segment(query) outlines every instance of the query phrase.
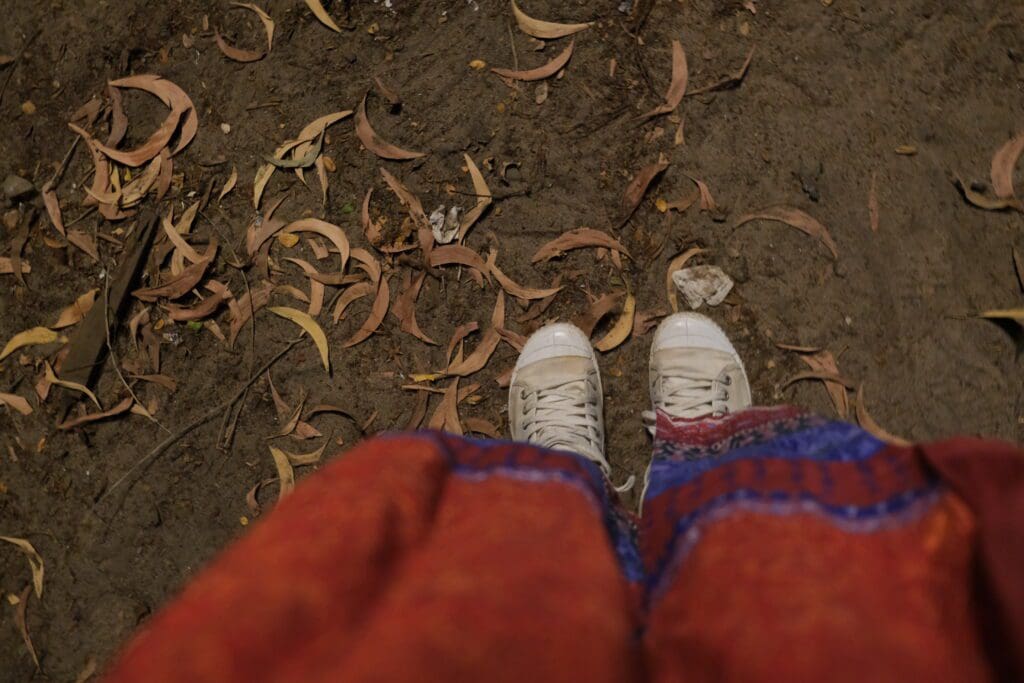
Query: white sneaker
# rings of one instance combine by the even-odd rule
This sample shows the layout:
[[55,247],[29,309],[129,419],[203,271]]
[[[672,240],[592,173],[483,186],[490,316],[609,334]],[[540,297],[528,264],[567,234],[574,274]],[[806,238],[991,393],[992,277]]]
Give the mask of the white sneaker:
[[[740,411],[751,406],[752,401],[749,383],[741,360],[725,333],[709,318],[695,313],[677,313],[665,319],[658,327],[651,349],[649,383],[653,408],[676,418],[697,419]],[[654,433],[655,411],[648,411],[643,416],[649,430]]]
[[544,326],[529,338],[520,355],[512,374],[509,397],[509,413],[510,429],[513,440],[525,442],[548,448],[576,452],[596,462],[607,475],[610,469],[604,449],[603,398],[601,381],[596,357],[589,340],[581,330],[567,322]]

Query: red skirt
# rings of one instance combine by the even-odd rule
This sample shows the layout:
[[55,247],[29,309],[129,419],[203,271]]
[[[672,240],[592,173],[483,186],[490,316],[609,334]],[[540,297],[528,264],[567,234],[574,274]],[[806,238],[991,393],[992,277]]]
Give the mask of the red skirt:
[[112,666],[106,681],[508,681],[538,683],[553,681],[983,681],[1016,676],[1024,653],[1024,577],[1020,544],[1024,541],[1024,457],[1008,445],[964,439],[913,448],[890,448],[857,428],[781,408],[753,410],[707,422],[660,420],[639,518],[623,510],[596,466],[579,456],[515,443],[473,440],[432,432],[385,435],[366,442],[306,480],[141,629]]

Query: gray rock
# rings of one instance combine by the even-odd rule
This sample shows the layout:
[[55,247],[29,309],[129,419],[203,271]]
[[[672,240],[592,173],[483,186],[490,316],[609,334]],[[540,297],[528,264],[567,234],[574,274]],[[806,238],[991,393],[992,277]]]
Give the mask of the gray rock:
[[2,187],[2,191],[5,196],[10,199],[15,200],[24,198],[34,193],[35,189],[31,182],[17,175],[11,174],[3,180]]

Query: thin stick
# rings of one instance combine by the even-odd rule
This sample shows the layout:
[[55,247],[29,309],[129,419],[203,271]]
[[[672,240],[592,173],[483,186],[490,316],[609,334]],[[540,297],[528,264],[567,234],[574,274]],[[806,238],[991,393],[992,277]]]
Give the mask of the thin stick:
[[97,506],[111,495],[121,484],[138,470],[147,466],[162,454],[175,443],[193,430],[209,421],[222,411],[234,405],[252,384],[301,341],[304,337],[300,337],[293,340],[271,358],[240,387],[237,392],[227,400],[219,404],[197,418],[192,422],[174,432],[160,443],[128,469],[122,476],[118,478],[96,502]]

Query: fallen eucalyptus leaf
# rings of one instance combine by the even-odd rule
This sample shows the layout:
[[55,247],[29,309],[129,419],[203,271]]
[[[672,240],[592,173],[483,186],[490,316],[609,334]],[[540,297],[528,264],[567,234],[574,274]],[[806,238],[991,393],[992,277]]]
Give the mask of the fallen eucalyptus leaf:
[[387,313],[390,303],[390,292],[386,276],[382,277],[377,286],[377,293],[369,316],[357,332],[348,340],[342,344],[342,348],[348,348],[368,339],[381,325]]
[[306,313],[290,307],[268,307],[269,311],[294,323],[307,332],[313,340],[319,351],[325,370],[330,371],[330,365],[329,348],[326,336],[322,329],[316,321]]
[[67,340],[56,332],[46,327],[35,327],[23,331],[15,335],[9,340],[0,353],[0,360],[2,360],[15,351],[26,346],[48,344],[60,341],[65,343]]
[[508,79],[524,81],[536,81],[545,79],[554,75],[564,68],[570,59],[574,48],[574,41],[571,41],[568,47],[560,54],[545,64],[534,69],[526,70],[513,70],[501,68],[492,68],[491,72]]
[[773,206],[741,216],[737,221],[734,228],[738,228],[748,222],[755,220],[765,220],[781,222],[821,241],[831,253],[834,259],[838,259],[838,249],[827,228],[821,223],[800,209],[784,206]]
[[102,407],[95,394],[89,388],[82,384],[71,381],[59,379],[55,374],[52,367],[48,361],[44,361],[44,366],[45,378],[51,385],[55,385],[85,394],[101,411]]
[[305,3],[319,21],[324,25],[335,32],[339,33],[342,31],[325,10],[320,0],[304,0]]
[[371,126],[367,118],[365,109],[366,97],[364,96],[356,111],[355,126],[357,136],[365,148],[381,158],[393,160],[410,160],[426,156],[425,153],[404,150],[381,139]]
[[26,399],[15,394],[0,392],[0,404],[8,407],[14,410],[24,416],[31,414],[33,410]]
[[591,247],[611,249],[629,257],[629,252],[616,240],[605,233],[591,228],[584,227],[568,231],[541,246],[533,256],[530,262],[535,263],[562,256],[566,252],[572,250]]
[[607,334],[594,344],[596,351],[607,352],[616,348],[626,341],[632,332],[636,305],[636,298],[628,292],[621,314]]
[[[128,411],[133,408],[134,399],[127,397],[113,407],[105,411],[87,414],[61,422],[57,426],[58,429],[64,431],[69,430],[75,427],[120,415]],[[143,415],[152,418],[148,410],[143,409]]]
[[892,434],[883,428],[871,417],[866,408],[863,395],[863,383],[857,389],[855,401],[856,413],[858,424],[869,433],[883,441],[896,446],[905,447],[911,447],[913,443]]
[[1015,196],[1013,177],[1014,169],[1020,156],[1024,151],[1024,133],[1020,133],[1001,146],[994,155],[991,162],[991,178],[993,190],[998,198],[1007,199]]
[[515,0],[511,0],[512,11],[519,28],[528,35],[542,39],[556,39],[577,33],[590,27],[592,23],[579,23],[567,24],[544,21],[533,18],[524,13],[517,5]]
[[[287,454],[283,451],[273,446],[269,446],[278,476],[280,484],[278,499],[279,501],[292,492],[295,485],[294,471]],[[308,3],[314,0],[307,0]]]
[[92,289],[76,298],[76,301],[61,311],[57,320],[51,329],[61,329],[76,324],[82,320],[94,304],[98,289]]

